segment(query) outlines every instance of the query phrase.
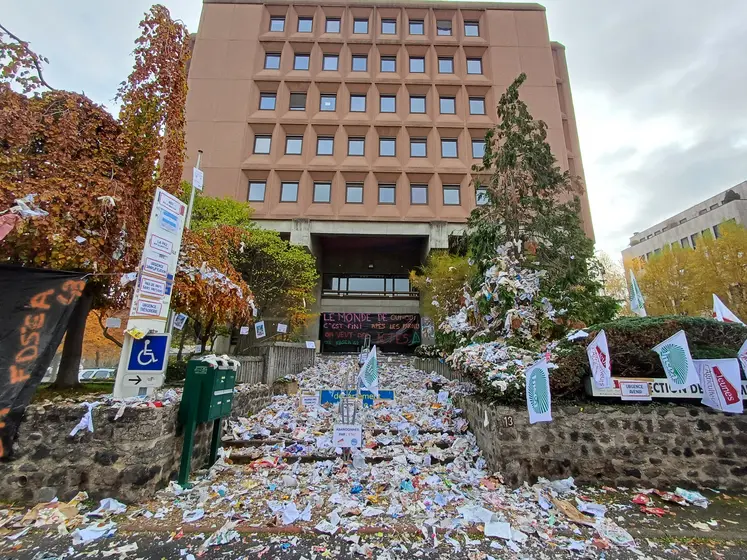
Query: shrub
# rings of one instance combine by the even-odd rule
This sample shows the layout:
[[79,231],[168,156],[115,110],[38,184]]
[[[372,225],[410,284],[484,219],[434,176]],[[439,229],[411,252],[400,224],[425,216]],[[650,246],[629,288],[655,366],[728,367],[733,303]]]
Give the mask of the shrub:
[[187,364],[186,360],[179,361],[174,358],[170,358],[166,369],[165,378],[166,383],[172,383],[178,381],[184,381],[186,376]]

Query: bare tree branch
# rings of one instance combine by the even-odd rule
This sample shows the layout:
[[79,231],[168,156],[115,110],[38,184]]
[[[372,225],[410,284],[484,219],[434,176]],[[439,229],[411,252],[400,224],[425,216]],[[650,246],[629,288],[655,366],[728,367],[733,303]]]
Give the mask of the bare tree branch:
[[24,41],[10,31],[0,23],[0,29],[19,44],[24,49],[31,59],[36,69],[40,83],[52,91],[58,91],[47,82],[43,76],[43,72],[40,57],[28,47],[28,42]]
[[96,316],[99,324],[102,329],[102,333],[105,338],[115,344],[120,348],[122,348],[123,344],[122,342],[116,339],[113,335],[109,334],[108,329],[104,324],[103,315],[100,311],[93,311]]

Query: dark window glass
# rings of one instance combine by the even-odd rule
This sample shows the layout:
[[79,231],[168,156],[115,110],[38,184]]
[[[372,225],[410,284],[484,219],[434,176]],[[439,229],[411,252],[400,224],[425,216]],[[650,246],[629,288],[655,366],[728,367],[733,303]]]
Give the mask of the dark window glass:
[[467,74],[482,74],[482,63],[481,59],[477,58],[471,58],[467,60]]
[[323,71],[338,71],[338,55],[324,55],[323,60]]
[[426,113],[426,100],[425,96],[410,96],[410,113]]
[[368,34],[368,19],[354,19],[354,27],[353,32],[356,34]]
[[393,138],[380,138],[380,156],[385,157],[391,157],[395,156],[396,152],[396,140]]
[[280,58],[281,58],[280,54],[272,53],[267,53],[265,59],[265,69],[279,69],[280,63]]
[[317,143],[317,155],[333,155],[334,147],[334,141],[333,137],[319,137]]
[[307,54],[296,54],[294,58],[294,70],[308,70],[309,66],[310,56]]
[[350,112],[366,112],[366,95],[351,95],[351,99]]
[[460,188],[457,186],[444,186],[443,191],[443,201],[444,205],[460,205]]
[[255,135],[254,152],[256,154],[269,154],[271,146],[271,136],[267,135]]
[[259,110],[274,110],[276,106],[276,93],[260,93],[260,99]]
[[259,202],[264,201],[265,196],[266,184],[265,182],[250,182],[248,192],[248,201],[253,202]]
[[396,34],[396,20],[386,19],[388,20],[382,20],[382,34]]
[[470,37],[479,37],[479,27],[478,22],[464,22],[464,32],[465,36]]
[[363,72],[367,71],[367,55],[353,55],[352,60],[352,71],[357,72]]
[[281,202],[296,202],[298,198],[298,182],[282,182],[281,185]]
[[411,204],[415,204],[418,205],[423,204],[423,205],[428,203],[427,195],[428,191],[427,185],[411,185]]
[[320,98],[320,111],[336,111],[336,95],[332,94],[322,94]]
[[346,187],[346,203],[363,203],[363,184],[347,184]]
[[455,98],[451,97],[440,97],[440,114],[455,114]]
[[365,138],[349,138],[348,143],[348,155],[353,156],[363,156],[365,147]]
[[457,158],[457,139],[441,139],[442,157],[447,158]]
[[288,136],[286,139],[286,154],[293,155],[300,155],[302,152],[302,147],[303,137],[299,136]]
[[340,33],[341,29],[341,20],[338,18],[327,18],[326,25],[325,29],[326,33]]
[[306,106],[306,93],[302,92],[291,92],[290,95],[289,109],[293,111],[304,111]]
[[469,102],[470,114],[477,115],[485,115],[485,102],[484,98],[480,97],[470,97]]
[[425,73],[425,59],[421,57],[411,57],[409,61],[409,67],[411,73]]
[[438,69],[439,73],[444,74],[453,74],[454,70],[453,65],[453,58],[438,58]]
[[284,32],[285,17],[272,17],[270,21],[270,32]]
[[314,203],[329,203],[331,199],[331,183],[314,183],[313,200]]
[[424,138],[415,138],[410,140],[410,153],[411,157],[427,157],[427,140]]
[[396,190],[395,185],[379,185],[379,204],[395,204],[396,200]]
[[437,22],[437,35],[442,36],[448,36],[452,35],[452,22],[449,20],[442,20]]
[[381,57],[381,72],[396,72],[396,57]]
[[409,20],[409,33],[412,35],[424,35],[424,20]]
[[388,96],[382,95],[380,98],[380,112],[385,113],[396,113],[396,96]]
[[298,32],[307,33],[311,33],[313,25],[313,18],[302,17],[298,19]]

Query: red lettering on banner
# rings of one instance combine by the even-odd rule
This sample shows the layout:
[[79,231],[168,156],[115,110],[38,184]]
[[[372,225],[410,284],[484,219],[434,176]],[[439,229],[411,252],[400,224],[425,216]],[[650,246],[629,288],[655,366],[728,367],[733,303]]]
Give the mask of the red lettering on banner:
[[85,285],[85,281],[79,280],[67,280],[62,286],[63,294],[60,294],[56,297],[58,302],[64,305],[69,305],[81,295]]
[[42,292],[32,297],[30,303],[31,307],[37,309],[44,309],[46,310],[50,309],[50,305],[45,300],[53,294],[54,290],[51,289],[44,292]]
[[10,365],[10,383],[15,384],[24,382],[29,379],[30,376],[24,370],[20,368],[15,365]]
[[24,326],[32,330],[40,329],[43,325],[45,320],[45,315],[42,313],[32,315],[27,315],[24,320]]

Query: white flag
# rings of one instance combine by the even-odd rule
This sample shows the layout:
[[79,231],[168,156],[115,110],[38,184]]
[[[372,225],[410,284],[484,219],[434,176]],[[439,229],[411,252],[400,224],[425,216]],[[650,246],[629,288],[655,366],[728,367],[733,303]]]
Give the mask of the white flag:
[[662,365],[670,384],[674,390],[684,389],[690,385],[698,383],[698,377],[689,349],[685,333],[682,329],[652,349],[659,355]]
[[744,323],[738,318],[727,308],[716,294],[713,294],[713,318],[720,322],[733,323],[738,323],[744,325]]
[[360,371],[359,379],[364,388],[374,394],[375,398],[379,398],[379,379],[376,346],[374,346],[368,355],[368,356]]
[[546,360],[542,359],[531,366],[526,371],[526,398],[529,415],[530,424],[541,422],[548,422],[552,421],[551,407],[551,397],[549,381],[549,374]]
[[587,354],[589,361],[593,380],[598,388],[612,388],[611,368],[611,364],[605,330],[601,330],[587,348]]
[[747,339],[741,347],[738,352],[738,358],[741,364],[742,368],[745,373],[745,376],[747,376]]
[[701,403],[717,410],[733,413],[743,413],[743,404],[741,394],[741,382],[738,361],[733,359],[715,359],[693,360],[697,370],[703,392]]
[[630,310],[641,317],[646,317],[645,305],[644,307],[645,302],[639,287],[632,269],[629,270],[630,282]]

